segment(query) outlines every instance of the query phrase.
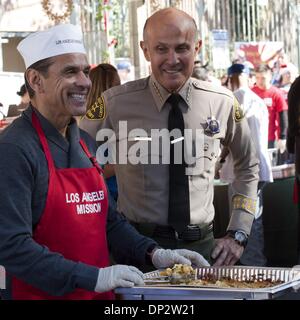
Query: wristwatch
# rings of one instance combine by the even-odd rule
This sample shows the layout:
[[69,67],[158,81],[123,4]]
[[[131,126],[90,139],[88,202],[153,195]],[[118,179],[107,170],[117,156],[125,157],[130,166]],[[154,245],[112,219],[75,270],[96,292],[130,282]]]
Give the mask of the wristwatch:
[[234,231],[230,230],[229,232],[228,230],[228,235],[234,239],[237,243],[245,248],[247,244],[248,239],[248,235],[243,231],[242,230],[238,230]]

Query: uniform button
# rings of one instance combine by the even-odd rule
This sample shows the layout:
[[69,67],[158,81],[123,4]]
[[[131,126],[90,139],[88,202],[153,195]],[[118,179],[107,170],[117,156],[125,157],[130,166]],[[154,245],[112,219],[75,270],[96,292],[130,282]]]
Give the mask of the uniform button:
[[215,155],[214,151],[213,153],[212,151],[211,156],[214,157]]
[[204,151],[208,151],[209,147],[209,146],[206,142],[204,145]]

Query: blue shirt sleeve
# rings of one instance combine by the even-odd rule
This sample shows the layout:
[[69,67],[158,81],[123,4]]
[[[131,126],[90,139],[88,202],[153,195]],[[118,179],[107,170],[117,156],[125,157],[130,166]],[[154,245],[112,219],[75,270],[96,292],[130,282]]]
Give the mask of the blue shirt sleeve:
[[0,154],[5,154],[5,157],[0,157],[0,175],[2,183],[0,185],[0,264],[4,266],[7,273],[13,275],[34,286],[47,292],[52,295],[63,295],[72,291],[77,287],[93,291],[96,283],[98,273],[98,269],[92,266],[68,260],[58,253],[50,252],[47,247],[41,245],[35,242],[32,237],[32,204],[31,200],[35,185],[35,174],[33,164],[24,151],[20,148],[11,144],[0,143]]

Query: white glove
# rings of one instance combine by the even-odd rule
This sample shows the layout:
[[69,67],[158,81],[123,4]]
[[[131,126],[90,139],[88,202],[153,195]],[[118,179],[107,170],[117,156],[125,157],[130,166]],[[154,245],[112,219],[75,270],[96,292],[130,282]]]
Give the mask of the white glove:
[[277,143],[277,147],[279,151],[281,154],[284,153],[285,149],[286,151],[286,139],[279,139]]
[[166,249],[158,249],[153,252],[152,258],[152,262],[154,266],[158,269],[164,268],[171,267],[175,264],[183,264],[190,265],[192,264],[198,267],[205,266],[211,266],[204,257],[197,252],[184,249],[178,249],[174,250]]
[[99,293],[109,291],[118,287],[132,287],[135,285],[144,285],[143,277],[143,273],[138,269],[136,267],[124,265],[115,265],[108,267],[99,269],[98,277],[96,286],[95,291]]

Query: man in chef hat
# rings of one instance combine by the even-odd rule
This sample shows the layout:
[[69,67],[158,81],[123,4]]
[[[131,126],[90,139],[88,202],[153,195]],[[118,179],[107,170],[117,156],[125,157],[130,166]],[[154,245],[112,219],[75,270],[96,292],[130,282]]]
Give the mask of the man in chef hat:
[[[148,264],[156,268],[164,268],[172,266],[176,263],[200,265],[207,265],[206,260],[198,253],[186,250],[165,250],[158,247],[155,241],[139,234],[116,210],[106,188],[101,169],[95,160],[94,155],[96,151],[95,141],[85,132],[79,129],[74,117],[84,115],[86,110],[86,100],[91,84],[89,77],[90,66],[87,59],[80,27],[69,24],[55,26],[45,31],[34,33],[19,43],[18,49],[24,59],[26,68],[25,74],[26,86],[30,96],[30,105],[18,119],[1,134],[0,141],[0,263],[12,277],[12,287],[11,294],[13,299],[55,299],[56,295],[63,299],[113,299],[113,289],[117,287],[130,287],[136,285],[143,285],[143,273],[129,264],[141,265]],[[108,243],[115,261],[122,264],[110,266],[108,248]]]

